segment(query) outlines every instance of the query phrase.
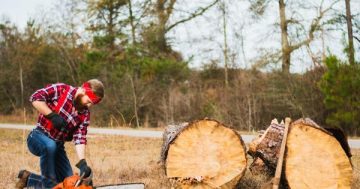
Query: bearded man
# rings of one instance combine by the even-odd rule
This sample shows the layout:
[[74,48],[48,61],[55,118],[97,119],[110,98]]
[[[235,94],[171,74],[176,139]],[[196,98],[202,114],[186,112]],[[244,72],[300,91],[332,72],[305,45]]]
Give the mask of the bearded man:
[[51,188],[73,174],[70,162],[67,156],[64,145],[65,141],[73,141],[75,145],[75,150],[77,154],[79,161],[75,166],[80,169],[80,175],[84,178],[88,177],[92,174],[91,169],[86,163],[85,156],[87,129],[90,123],[90,113],[89,108],[93,105],[98,104],[104,96],[104,87],[101,81],[96,79],[92,79],[82,84],[82,87],[75,87],[62,83],[58,83],[49,85],[44,88],[38,90],[30,96],[30,101],[36,110],[40,113],[36,126],[29,134],[27,140],[27,145],[30,152],[36,156],[40,157],[40,163],[41,175],[35,174],[25,170],[21,170],[18,175],[19,180],[16,184],[16,188],[21,189],[25,187],[32,188]]

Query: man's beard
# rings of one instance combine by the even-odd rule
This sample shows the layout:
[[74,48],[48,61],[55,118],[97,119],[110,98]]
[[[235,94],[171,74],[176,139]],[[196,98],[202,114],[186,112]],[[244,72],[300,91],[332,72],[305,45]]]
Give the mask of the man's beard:
[[81,100],[84,95],[83,94],[79,94],[74,100],[74,106],[76,110],[81,112],[82,111],[86,109],[87,107],[81,103]]

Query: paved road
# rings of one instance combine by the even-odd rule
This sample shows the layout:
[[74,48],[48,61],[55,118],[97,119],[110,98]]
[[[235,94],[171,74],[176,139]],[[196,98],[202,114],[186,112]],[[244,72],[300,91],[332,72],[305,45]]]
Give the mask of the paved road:
[[[88,133],[93,134],[103,134],[116,135],[120,135],[136,137],[144,137],[157,138],[161,138],[162,136],[162,131],[157,131],[139,130],[135,130],[115,129],[97,128],[93,128],[89,127]],[[14,124],[0,124],[0,128],[15,129],[21,129],[30,130],[34,128],[35,127],[30,125]],[[360,150],[360,140],[356,139],[349,139],[348,141],[351,148],[359,148]],[[255,135],[241,135],[245,143],[246,143],[250,142],[254,137],[255,139]]]

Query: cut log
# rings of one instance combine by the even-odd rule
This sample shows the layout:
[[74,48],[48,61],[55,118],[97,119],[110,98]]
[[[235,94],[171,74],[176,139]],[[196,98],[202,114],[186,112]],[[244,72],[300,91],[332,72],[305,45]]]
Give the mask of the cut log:
[[[352,168],[350,159],[351,155],[345,135],[338,130],[327,130],[322,128],[310,119],[300,119],[290,124],[286,145],[286,152],[284,158],[284,169],[283,174],[285,175],[288,187],[296,189],[311,189],[316,188],[318,189],[333,188],[337,189],[342,188],[351,188],[352,176]],[[256,161],[251,166],[260,166],[258,158],[260,158],[271,171],[266,174],[273,174],[273,168],[279,157],[279,150],[284,131],[283,124],[279,124],[274,120],[262,136],[260,136],[251,143],[248,153],[253,156]]]
[[[282,139],[283,139],[284,129],[285,128],[283,123],[278,124],[278,120],[274,119],[264,133],[255,139],[249,144],[249,148],[248,152],[253,158],[257,160],[257,161],[251,164],[250,170],[258,170],[260,166],[265,165],[268,167],[263,169],[269,170],[268,174],[272,176],[275,172],[279,155]],[[262,161],[258,160],[258,159],[259,157]]]
[[234,188],[245,173],[247,162],[244,143],[237,132],[214,120],[205,119],[186,124],[182,124],[178,126],[169,126],[164,133],[164,141],[161,155],[161,159],[164,164],[166,174],[175,188]]
[[290,188],[299,189],[311,189],[315,188],[319,189],[332,188],[336,189],[351,188],[352,176],[352,168],[350,160],[337,139],[329,132],[319,126],[310,119],[301,119],[291,124],[289,131],[287,142],[287,149],[285,165],[285,173],[288,184]]

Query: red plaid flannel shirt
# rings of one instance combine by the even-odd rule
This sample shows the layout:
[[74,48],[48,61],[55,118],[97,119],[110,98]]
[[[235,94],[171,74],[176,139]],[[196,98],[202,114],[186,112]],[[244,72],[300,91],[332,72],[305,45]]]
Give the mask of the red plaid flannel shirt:
[[[66,99],[62,106],[60,109],[58,114],[66,120],[68,124],[65,131],[63,132],[53,127],[50,129],[44,126],[51,122],[41,114],[39,116],[38,121],[36,125],[38,129],[40,129],[45,132],[48,136],[57,141],[69,141],[73,140],[75,144],[86,144],[87,140],[86,141],[87,128],[90,123],[90,111],[87,109],[81,112],[76,111],[73,104],[74,97],[78,88],[73,87],[62,83],[58,83],[49,85],[44,88],[38,90],[30,96],[30,102],[37,101],[45,101],[51,110],[55,110],[55,108],[61,95],[67,95]],[[67,91],[67,94],[63,94]]]

